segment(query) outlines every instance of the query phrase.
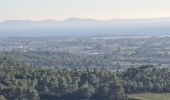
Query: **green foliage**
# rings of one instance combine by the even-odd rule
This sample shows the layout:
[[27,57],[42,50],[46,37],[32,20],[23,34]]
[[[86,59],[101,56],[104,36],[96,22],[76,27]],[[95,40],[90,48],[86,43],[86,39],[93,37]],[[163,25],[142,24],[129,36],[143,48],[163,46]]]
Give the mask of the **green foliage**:
[[157,69],[152,66],[147,65],[149,66],[144,66],[137,68],[130,68],[126,71],[122,72],[119,76],[122,80],[122,83],[126,93],[134,93],[151,92],[156,92],[160,93],[165,92],[169,92],[170,76],[169,78],[170,74],[169,69],[165,68],[159,68]]
[[152,66],[146,65],[148,66],[143,66],[136,68],[130,68],[124,71],[118,72],[114,72],[113,70],[100,68],[88,69],[76,69],[76,70],[68,68],[67,69],[63,68],[46,68],[40,67],[42,68],[30,66],[29,64],[25,64],[23,60],[19,60],[19,58],[15,58],[5,55],[1,56],[0,57],[0,98],[3,100],[7,99],[8,100],[40,100],[73,99],[86,99],[109,100],[129,100],[125,93],[129,94],[133,93],[154,92],[160,92],[158,93],[166,92],[170,92],[170,74],[169,70],[165,68],[161,68],[157,69]]
[[[16,99],[23,100],[21,99],[36,100],[54,100],[64,98],[62,99],[73,98],[71,99],[78,98],[91,98],[95,99],[100,98],[106,99],[114,98],[117,100],[125,100],[126,96],[123,91],[123,89],[119,81],[120,81],[117,77],[114,72],[110,72],[109,70],[100,70],[97,72],[93,70],[87,70],[77,71],[62,69],[47,69],[28,67],[30,68],[13,68],[1,67],[0,69],[1,77],[3,78],[0,82],[0,95],[1,95],[5,96],[3,97],[9,100]],[[103,73],[102,77],[98,74]],[[102,95],[102,90],[104,93],[104,95]],[[12,77],[7,77],[9,76],[14,76]]]

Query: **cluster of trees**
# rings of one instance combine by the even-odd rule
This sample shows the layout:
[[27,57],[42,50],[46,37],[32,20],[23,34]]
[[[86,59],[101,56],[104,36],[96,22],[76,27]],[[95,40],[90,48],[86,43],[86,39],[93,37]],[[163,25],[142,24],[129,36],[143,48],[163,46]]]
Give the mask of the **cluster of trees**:
[[59,69],[51,70],[53,69],[33,68],[29,67],[25,68],[14,68],[2,67],[1,65],[0,72],[0,93],[1,97],[5,98],[8,100],[46,100],[67,99],[90,99],[113,100],[127,100],[127,96],[125,94],[122,86],[119,79],[116,74],[107,70],[88,70],[88,69],[83,71],[73,70]]
[[170,92],[170,72],[168,68],[155,68],[154,66],[150,65],[147,65],[136,68],[130,68],[127,70],[122,72],[121,75],[119,72],[119,76],[122,80],[122,83],[126,93],[133,93],[150,92],[160,92],[158,93]]
[[22,60],[8,56],[8,55],[5,54],[0,56],[0,98],[3,100],[40,100],[54,100],[69,99],[67,100],[74,99],[90,99],[113,100],[111,99],[120,100],[126,100],[128,99],[124,92],[123,88],[117,75],[113,72],[109,70],[103,69],[94,69],[78,70],[62,69],[60,68],[56,69],[42,68],[30,66],[29,64],[25,64]]
[[70,69],[52,68],[48,68],[34,67],[29,64],[23,62],[22,60],[5,55],[0,55],[0,100],[54,100],[69,99],[67,100],[73,99],[73,100],[77,99],[82,100],[80,99],[114,100],[128,100],[127,94],[147,92],[159,92],[161,93],[166,92],[170,92],[170,71],[166,68],[156,68],[153,66],[147,65],[135,68],[130,68],[124,71],[119,72],[108,69],[100,68],[88,69]]

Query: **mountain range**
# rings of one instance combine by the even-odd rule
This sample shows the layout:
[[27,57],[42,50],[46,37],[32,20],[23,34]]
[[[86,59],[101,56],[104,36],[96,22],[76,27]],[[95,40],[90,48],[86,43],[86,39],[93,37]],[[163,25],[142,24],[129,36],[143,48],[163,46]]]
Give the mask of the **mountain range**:
[[51,19],[39,21],[25,20],[10,20],[2,22],[0,22],[0,37],[9,37],[28,36],[32,37],[47,36],[71,36],[78,35],[82,36],[91,35],[102,35],[109,34],[117,36],[118,35],[170,35],[170,18],[166,17],[168,18],[163,18],[143,19],[121,19],[103,20],[99,20],[89,19],[71,18],[61,21],[51,20]]

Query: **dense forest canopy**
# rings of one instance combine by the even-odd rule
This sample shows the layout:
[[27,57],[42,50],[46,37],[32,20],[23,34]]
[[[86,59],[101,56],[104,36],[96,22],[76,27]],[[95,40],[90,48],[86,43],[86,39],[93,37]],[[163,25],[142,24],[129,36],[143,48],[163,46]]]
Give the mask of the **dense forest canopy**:
[[152,92],[161,93],[166,92],[166,93],[170,92],[170,71],[166,68],[155,68],[154,66],[148,65],[135,68],[129,68],[124,71],[113,71],[109,69],[105,68],[83,69],[82,70],[59,68],[43,68],[32,66],[22,61],[4,54],[0,56],[0,97],[3,100],[54,100],[69,99],[67,100],[74,99],[72,100],[79,99],[86,99],[109,100],[128,100],[127,94],[138,93],[148,92]]

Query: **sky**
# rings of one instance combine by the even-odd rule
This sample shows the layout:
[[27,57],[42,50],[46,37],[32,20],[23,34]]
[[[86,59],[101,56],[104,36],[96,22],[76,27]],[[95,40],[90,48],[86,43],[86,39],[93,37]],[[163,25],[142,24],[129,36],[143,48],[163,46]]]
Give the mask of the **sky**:
[[155,18],[166,17],[170,17],[170,0],[0,0],[0,21],[11,20],[43,20],[48,19],[59,20],[63,20],[71,17],[84,18],[91,18],[100,20],[115,19],[123,19],[144,18]]

